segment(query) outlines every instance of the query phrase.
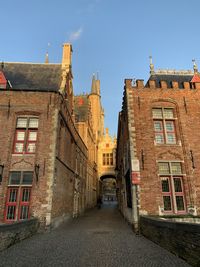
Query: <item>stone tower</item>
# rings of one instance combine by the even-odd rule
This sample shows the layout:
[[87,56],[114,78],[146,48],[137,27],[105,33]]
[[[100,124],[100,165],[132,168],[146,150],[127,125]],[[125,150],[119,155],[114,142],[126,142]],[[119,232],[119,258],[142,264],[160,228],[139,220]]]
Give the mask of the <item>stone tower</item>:
[[101,136],[103,135],[104,129],[104,111],[101,104],[100,85],[100,80],[96,78],[97,77],[93,74],[91,90],[91,93],[89,94],[89,98],[91,105],[92,119],[93,127],[95,135],[95,138],[97,141],[100,140]]

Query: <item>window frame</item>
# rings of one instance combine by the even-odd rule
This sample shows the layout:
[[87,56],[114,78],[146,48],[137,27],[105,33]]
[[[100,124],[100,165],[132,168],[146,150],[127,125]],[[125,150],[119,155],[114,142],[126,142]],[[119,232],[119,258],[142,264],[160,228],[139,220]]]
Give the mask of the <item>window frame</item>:
[[[30,217],[30,204],[32,192],[31,187],[23,186],[22,185],[20,192],[19,200],[18,211],[18,220],[22,221],[23,220],[29,219]],[[28,211],[27,218],[21,219],[21,211],[23,206],[24,208],[24,206],[28,207]],[[23,201],[22,199],[24,190],[28,190],[29,192],[29,201]]]
[[[155,140],[156,141],[156,136],[162,136],[162,140],[164,141],[161,142],[156,142],[157,145],[158,144],[165,144],[164,129],[163,125],[163,121],[161,120],[154,120],[154,126]],[[159,123],[161,126],[162,131],[161,129],[161,131],[155,130],[155,123]]]
[[[35,154],[36,149],[36,145],[38,137],[38,130],[33,129],[33,131],[31,128],[31,131],[28,127],[27,131],[27,135],[26,146],[26,154]],[[36,134],[36,140],[32,141],[30,141],[29,136],[30,136],[30,132],[35,132]],[[35,144],[35,151],[33,152],[28,152],[28,148],[29,144]]]
[[[175,121],[176,121],[175,113],[175,109],[171,107],[153,107],[152,109],[153,127],[154,131],[155,143],[157,145],[176,145],[177,143],[177,136],[176,125]],[[168,109],[172,110],[173,117],[167,117],[165,112],[167,109],[170,110]],[[155,129],[155,125],[156,121],[158,124],[159,122],[162,127],[162,131],[159,131]],[[171,131],[167,130],[167,122],[168,122],[172,123],[173,127],[173,131]],[[156,140],[156,136],[160,136],[158,135],[162,136],[163,140],[163,142],[157,142]],[[168,140],[168,136],[169,134],[173,135],[174,142],[169,142]],[[160,110],[160,116],[156,116],[154,113],[154,110],[157,110],[155,109]]]
[[[4,215],[4,221],[8,223],[10,222],[26,220],[30,218],[30,211],[32,192],[32,188],[34,180],[34,172],[29,170],[25,170],[21,171],[15,170],[17,171],[10,171],[9,176],[9,183],[7,187],[7,191],[5,208]],[[12,184],[10,183],[11,177],[11,173],[13,172],[20,172],[20,183],[18,184]],[[30,184],[24,184],[23,181],[23,174],[25,173],[28,172],[32,173],[32,183]],[[27,218],[23,219],[20,219],[21,212],[22,206],[28,206],[28,214]],[[10,206],[14,206],[15,208],[14,218],[13,219],[9,219],[7,218],[8,214],[8,210]],[[17,192],[16,201],[14,202],[10,202],[9,200],[10,196],[10,192],[13,190],[16,190]],[[24,190],[28,190],[29,192],[29,201],[22,201],[23,193]]]
[[[159,163],[167,163],[169,168],[169,174],[166,174],[159,171],[159,167],[158,169],[158,171],[161,183],[161,189],[163,205],[163,211],[166,215],[167,213],[169,214],[173,213],[174,214],[185,214],[187,211],[186,203],[186,199],[185,195],[183,179],[184,175],[182,169],[182,162],[180,161],[158,161],[158,167],[159,165]],[[171,210],[165,210],[164,203],[164,197],[166,196],[170,196],[171,200]],[[183,199],[184,210],[179,210],[178,207],[176,200],[177,195],[178,196],[181,196]],[[169,192],[164,192],[162,186],[162,180],[163,178],[167,178],[168,180],[169,188]],[[175,185],[174,180],[175,178],[180,180],[181,184],[181,187],[182,191],[180,192],[176,192],[175,189]],[[181,170],[180,173],[174,173],[172,167],[173,163],[180,163]]]
[[[7,192],[6,198],[6,202],[4,214],[4,220],[9,223],[10,222],[16,221],[17,210],[17,206],[19,193],[19,188],[18,186],[14,186],[12,187],[8,187]],[[14,216],[14,218],[13,219],[7,218],[8,212],[9,207],[12,207],[10,206],[15,207]],[[11,202],[10,199],[10,193],[12,190],[16,190],[17,194],[16,192],[16,201]]]
[[[169,188],[169,190],[170,191],[166,192],[162,190],[162,196],[164,211],[166,213],[172,213],[174,209],[173,204],[172,198],[173,200],[172,191],[171,184],[170,179],[171,181],[170,177],[166,175],[167,176],[162,176],[161,179],[161,189],[162,187],[162,183],[163,179],[167,179]],[[171,210],[165,210],[164,203],[164,197],[170,197]]]
[[102,153],[102,166],[113,166],[114,165],[114,161],[113,152],[109,153]]
[[[23,154],[24,150],[24,146],[26,141],[25,142],[26,138],[26,131],[21,129],[18,129],[18,127],[15,131],[15,135],[13,149],[13,153],[16,154]],[[25,133],[25,137],[23,141],[22,140],[18,140],[17,137],[18,132],[24,132]],[[22,152],[19,152],[15,151],[16,145],[17,144],[23,144],[23,147]]]
[[[15,134],[14,138],[13,147],[13,154],[35,154],[36,152],[37,147],[36,144],[38,140],[39,119],[39,117],[37,116],[33,116],[29,115],[31,116],[18,116],[16,120]],[[26,119],[26,125],[27,126],[23,127],[18,126],[18,120],[21,119]],[[32,141],[29,140],[30,132],[36,132],[36,140]],[[31,119],[37,119],[37,127],[30,127],[30,123]],[[18,140],[17,137],[18,132],[24,132],[24,140]],[[29,152],[28,149],[29,144],[35,144],[35,151],[33,152]],[[16,144],[23,144],[23,150],[19,152],[16,151]]]

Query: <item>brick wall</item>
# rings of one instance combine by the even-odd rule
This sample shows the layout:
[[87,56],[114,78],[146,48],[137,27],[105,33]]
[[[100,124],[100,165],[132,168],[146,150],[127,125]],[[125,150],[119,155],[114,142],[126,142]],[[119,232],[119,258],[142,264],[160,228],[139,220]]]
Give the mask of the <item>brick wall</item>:
[[65,100],[59,97],[58,102],[58,106],[59,108],[57,129],[56,150],[55,154],[56,158],[55,165],[55,172],[53,184],[52,207],[52,224],[55,226],[61,222],[69,219],[80,214],[84,211],[85,207],[84,197],[85,191],[86,175],[87,163],[88,151],[86,146],[80,136],[76,128],[72,117],[67,108],[65,104]]
[[[187,213],[191,206],[194,207],[196,215],[200,214],[200,181],[198,178],[200,175],[200,170],[198,167],[200,164],[200,155],[198,146],[200,138],[200,107],[199,103],[200,91],[196,89],[184,88],[186,89],[164,88],[150,88],[139,85],[134,88],[128,80],[126,83],[126,89],[131,96],[132,106],[130,106],[128,111],[130,114],[134,114],[134,124],[130,126],[135,128],[135,133],[134,137],[137,154],[136,155],[140,162],[140,175],[141,179],[140,188],[140,214],[162,214],[163,204],[161,192],[161,183],[158,172],[158,166],[157,161],[181,161],[182,163],[184,176],[183,177],[184,190],[186,201]],[[177,143],[169,145],[162,145],[155,144],[155,138],[152,113],[152,108],[156,107],[173,107],[176,113],[175,127],[176,129]],[[195,168],[194,167],[191,158],[190,152],[192,151]]]
[[37,219],[33,218],[35,219],[33,219],[26,221],[22,221],[17,223],[5,225],[6,224],[0,225],[0,251],[9,247],[17,243],[18,242],[31,236],[37,232],[39,227],[39,223]]
[[[0,186],[0,221],[4,222],[4,215],[9,176],[9,171],[32,171],[34,174],[31,193],[30,216],[37,217],[43,225],[57,224],[65,218],[73,216],[75,183],[79,184],[78,195],[78,212],[84,210],[83,195],[85,190],[80,188],[85,186],[87,162],[87,149],[74,125],[73,118],[68,109],[64,98],[59,94],[48,92],[1,91],[0,93],[0,164],[4,164],[3,180]],[[17,117],[23,115],[36,115],[39,119],[38,136],[35,154],[13,154],[13,146],[15,131]],[[36,164],[40,165],[38,181],[37,182],[34,169]]]
[[140,218],[140,229],[142,234],[146,237],[180,257],[185,260],[191,265],[196,267],[200,266],[200,224],[185,223],[168,221],[164,221],[160,219],[142,216]]
[[[0,158],[5,167],[4,166],[3,180],[0,186],[0,221],[4,221],[4,212],[6,199],[8,180],[10,171],[18,171],[25,170],[34,171],[35,164],[39,164],[40,166],[38,183],[36,181],[35,174],[33,179],[31,203],[31,215],[39,217],[41,221],[45,221],[46,215],[49,211],[48,204],[49,200],[48,191],[51,187],[53,171],[52,169],[53,151],[53,142],[54,144],[53,134],[55,131],[55,109],[56,101],[54,93],[10,91],[0,91],[0,107],[1,111],[0,116],[0,126],[1,130],[0,135]],[[38,137],[35,154],[30,155],[28,154],[13,154],[13,144],[14,140],[16,123],[17,117],[23,115],[35,115],[39,117]]]

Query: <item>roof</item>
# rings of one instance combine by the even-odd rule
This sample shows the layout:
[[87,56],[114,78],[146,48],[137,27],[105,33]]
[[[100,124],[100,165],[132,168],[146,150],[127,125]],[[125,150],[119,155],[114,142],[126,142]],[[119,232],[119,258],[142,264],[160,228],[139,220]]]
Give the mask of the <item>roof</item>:
[[74,111],[76,119],[76,122],[83,122],[88,120],[90,104],[89,100],[87,95],[81,95],[77,96],[74,96]]
[[10,82],[10,87],[14,90],[25,90],[52,91],[57,91],[60,89],[61,79],[61,64],[47,64],[27,63],[4,63],[4,66],[2,70],[6,79]]
[[4,88],[5,90],[7,82],[7,81],[2,71],[0,71],[0,88]]
[[194,83],[196,82],[199,83],[200,81],[200,75],[196,74],[195,74],[192,79],[191,82],[195,82]]
[[148,81],[147,82],[146,86],[148,86],[149,80],[153,80],[156,82],[156,86],[157,88],[161,87],[160,84],[161,81],[165,81],[167,83],[167,87],[170,88],[172,87],[172,82],[176,81],[177,83],[178,81],[178,87],[180,88],[184,88],[183,85],[184,82],[191,82],[194,75],[194,72],[190,71],[173,71],[168,70],[164,71],[158,71],[151,75]]

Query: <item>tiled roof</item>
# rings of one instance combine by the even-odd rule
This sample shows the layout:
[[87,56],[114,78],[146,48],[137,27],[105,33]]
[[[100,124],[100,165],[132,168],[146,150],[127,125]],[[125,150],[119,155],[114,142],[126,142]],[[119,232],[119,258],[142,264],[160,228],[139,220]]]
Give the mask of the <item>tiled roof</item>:
[[200,75],[196,74],[195,74],[192,79],[191,82],[195,82],[194,83],[196,82],[199,83],[200,81]]
[[12,90],[28,90],[49,91],[58,91],[60,87],[61,81],[61,64],[46,64],[26,63],[4,63],[4,66],[2,70],[6,78],[9,82],[11,86]]

